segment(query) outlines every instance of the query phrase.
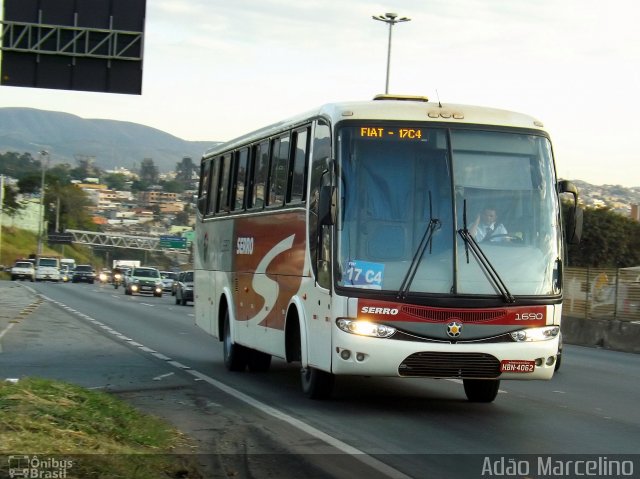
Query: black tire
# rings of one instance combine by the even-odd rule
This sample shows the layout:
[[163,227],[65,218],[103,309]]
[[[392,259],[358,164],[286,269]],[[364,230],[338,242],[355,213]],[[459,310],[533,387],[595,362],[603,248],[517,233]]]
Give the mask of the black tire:
[[465,393],[469,401],[474,402],[481,402],[486,403],[494,401],[498,393],[500,382],[500,380],[463,379]]
[[554,368],[554,372],[556,372],[560,369],[561,363],[563,346],[563,342],[562,333],[560,333],[559,338],[559,345],[557,354],[556,358],[556,362]]
[[118,289],[118,285],[119,287],[118,283],[114,283],[114,289]]
[[182,306],[186,306],[187,304],[187,299],[183,297],[181,299],[181,304]]
[[180,304],[180,301],[178,297],[176,295],[175,300],[175,304],[178,305]]
[[13,276],[11,276],[11,281],[16,281],[16,276],[11,275]]
[[268,354],[259,351],[253,350],[248,350],[248,359],[247,364],[250,372],[262,373],[267,372],[270,368],[272,356]]
[[128,290],[129,289],[125,287],[124,292],[125,295],[132,295],[132,293]]
[[335,381],[335,376],[332,374],[309,366],[306,368],[301,368],[301,383],[303,392],[308,398],[320,400],[329,398],[332,394]]
[[224,362],[226,367],[229,371],[240,372],[244,371],[246,369],[248,360],[248,349],[238,344],[233,343],[230,332],[230,320],[228,310],[225,313],[224,322],[223,345]]

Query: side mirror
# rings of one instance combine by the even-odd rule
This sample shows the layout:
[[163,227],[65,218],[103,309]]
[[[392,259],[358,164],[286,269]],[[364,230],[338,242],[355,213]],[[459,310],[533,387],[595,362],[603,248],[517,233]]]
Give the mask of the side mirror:
[[320,188],[319,196],[318,211],[319,224],[324,225],[331,225],[335,223],[336,201],[336,190],[333,186],[325,185]]
[[558,190],[559,194],[568,193],[573,196],[573,207],[567,219],[566,232],[566,239],[569,244],[579,244],[581,239],[583,224],[583,209],[578,206],[578,190],[572,182],[566,180],[558,181]]

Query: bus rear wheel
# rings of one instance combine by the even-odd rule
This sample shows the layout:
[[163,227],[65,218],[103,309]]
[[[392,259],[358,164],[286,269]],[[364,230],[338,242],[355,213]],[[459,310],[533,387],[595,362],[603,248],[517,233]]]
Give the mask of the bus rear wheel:
[[486,403],[494,401],[499,390],[500,380],[490,380],[468,379],[464,379],[463,382],[465,394],[470,402],[482,402]]
[[311,399],[326,399],[330,397],[333,390],[335,379],[334,375],[309,366],[301,369],[301,379],[302,389],[305,395]]
[[240,372],[244,371],[247,365],[248,357],[248,350],[244,347],[233,342],[231,337],[229,312],[226,310],[224,320],[223,345],[223,349],[224,361],[226,368],[230,371]]

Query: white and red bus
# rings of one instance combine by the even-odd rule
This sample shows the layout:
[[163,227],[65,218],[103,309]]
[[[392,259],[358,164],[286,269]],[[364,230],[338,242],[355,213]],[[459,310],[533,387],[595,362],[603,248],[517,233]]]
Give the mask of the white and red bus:
[[[550,139],[539,121],[518,113],[479,107],[433,103],[422,97],[381,96],[372,101],[330,104],[220,145],[204,154],[201,164],[194,257],[196,324],[223,342],[225,365],[231,370],[268,371],[273,356],[301,364],[302,389],[312,399],[330,396],[336,375],[382,376],[462,379],[469,401],[489,402],[495,399],[501,379],[551,379],[559,350],[564,252],[559,193],[571,193],[576,204],[577,191],[568,181],[557,181]],[[476,237],[480,219],[487,210],[498,220],[500,233]],[[572,234],[579,235],[578,213],[572,218]]]

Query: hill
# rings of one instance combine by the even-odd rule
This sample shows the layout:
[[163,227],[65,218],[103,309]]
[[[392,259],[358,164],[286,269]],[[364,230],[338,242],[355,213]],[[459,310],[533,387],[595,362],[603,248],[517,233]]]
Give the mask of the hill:
[[157,129],[136,123],[122,121],[98,119],[86,119],[67,113],[27,108],[0,108],[0,152],[13,151],[20,153],[29,153],[36,159],[40,150],[49,150],[53,164],[66,163],[76,166],[76,155],[94,157],[96,166],[106,170],[118,167],[133,168],[146,158],[151,158],[161,172],[174,170],[176,165],[184,157],[190,157],[196,162],[205,150],[220,142],[197,142],[184,140]]

